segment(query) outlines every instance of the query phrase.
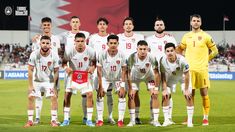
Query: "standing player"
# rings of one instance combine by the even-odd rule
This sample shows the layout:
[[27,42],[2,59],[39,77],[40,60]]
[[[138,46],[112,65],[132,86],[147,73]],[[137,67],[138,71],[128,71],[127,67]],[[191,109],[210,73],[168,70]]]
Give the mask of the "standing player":
[[[93,48],[96,52],[97,58],[98,60],[98,56],[101,52],[106,50],[107,48],[107,37],[110,35],[107,32],[108,25],[109,23],[107,19],[103,17],[99,17],[101,18],[98,18],[97,23],[98,33],[96,33],[90,36],[89,41],[89,46]],[[114,121],[112,113],[113,109],[113,104],[112,91],[112,87],[109,87],[111,88],[107,90],[107,99],[108,111],[109,115],[108,122],[112,124],[116,124],[116,122]],[[96,107],[101,107],[96,109],[103,109],[104,105],[103,100],[97,99],[96,103]],[[94,78],[94,88],[98,88],[98,82],[97,71],[95,71]],[[98,124],[97,124],[98,126],[100,125]]]
[[[93,127],[95,125],[92,123],[93,103],[93,95],[92,90],[93,92],[92,83],[92,75],[95,69],[95,65],[96,61],[95,52],[93,49],[88,46],[86,46],[85,35],[82,33],[77,33],[75,36],[74,43],[75,41],[75,47],[69,52],[65,51],[65,55],[63,61],[63,68],[64,68],[67,75],[67,77],[65,83],[66,87],[65,92],[64,103],[65,101],[64,114],[64,120],[61,126],[65,126],[69,125],[70,104],[71,95],[72,91],[77,89],[81,89],[81,94],[84,95],[85,94],[87,98],[86,102],[87,110],[87,118],[86,125],[89,126]],[[78,84],[74,86],[77,86],[74,89],[73,82],[77,80]],[[70,98],[66,98],[69,96]]]
[[[85,35],[86,39],[88,38],[90,33],[86,31],[81,31],[80,29],[81,23],[79,17],[75,16],[72,16],[70,20],[70,24],[71,30],[69,31],[64,32],[60,34],[59,33],[60,40],[65,46],[64,52],[68,53],[72,51],[74,49],[75,45],[74,39],[76,34],[79,33],[83,33]],[[84,115],[83,119],[83,123],[86,123],[87,118],[86,115],[87,115],[86,108],[87,110],[86,103],[86,94],[82,95],[82,106]],[[68,107],[70,107],[70,104],[72,94],[73,93],[69,92],[65,92],[65,98],[68,101],[66,102],[65,103],[65,99],[64,101],[64,102],[63,106],[65,110],[65,105]],[[68,76],[65,71],[65,82]],[[72,91],[74,92],[73,94],[77,94],[77,91],[75,90]],[[69,103],[69,104],[64,104],[67,103]],[[70,117],[69,118],[70,120]]]
[[[38,49],[40,49],[40,38],[43,36],[49,36],[51,39],[51,49],[57,54],[59,53],[61,49],[60,46],[60,41],[58,37],[52,34],[52,22],[51,18],[47,17],[45,17],[41,19],[41,24],[42,34],[35,35],[32,40],[33,44],[32,45],[32,50],[34,51]],[[35,99],[35,103],[36,111],[35,109],[36,117],[36,118],[34,122],[36,124],[40,123],[40,119],[41,111],[43,103],[43,98],[37,98]],[[59,84],[59,77],[56,84],[57,88],[57,90],[58,92],[60,87]],[[43,91],[42,93],[42,97],[44,95]]]
[[[146,40],[149,45],[150,50],[151,54],[152,54],[157,58],[158,62],[160,58],[165,54],[164,52],[164,48],[165,44],[170,42],[175,44],[176,46],[177,44],[177,43],[174,37],[170,34],[165,32],[165,24],[163,20],[163,19],[157,17],[154,25],[155,32],[156,30],[155,34],[150,36],[146,38]],[[171,97],[170,101],[169,110],[169,117],[172,122],[172,117],[173,101]],[[176,91],[176,87],[173,87],[173,91],[171,92],[175,92]]]
[[[107,39],[107,43],[108,47],[107,51],[103,51],[99,56],[97,67],[98,81],[98,100],[103,100],[104,95],[110,87],[115,87],[115,89],[118,94],[118,116],[119,114],[118,121],[118,127],[122,127],[124,126],[123,122],[125,111],[126,106],[125,91],[125,84],[126,64],[125,57],[123,53],[119,50],[118,49],[118,36],[114,35],[109,35]],[[97,114],[98,119],[97,126],[102,126],[103,124],[103,108],[99,107],[97,107]],[[98,108],[100,108],[102,109],[98,109]]]
[[165,52],[166,56],[163,56],[160,60],[160,68],[162,85],[164,90],[163,91],[163,108],[164,118],[164,122],[162,126],[167,126],[172,124],[172,123],[169,119],[168,115],[169,111],[169,98],[171,98],[171,93],[173,89],[174,85],[176,85],[182,79],[184,73],[185,86],[182,89],[183,92],[187,103],[187,109],[188,119],[187,126],[189,127],[193,127],[192,119],[194,110],[193,101],[191,98],[192,87],[191,87],[189,71],[189,66],[184,57],[178,54],[176,54],[175,49],[175,44],[171,43],[166,43],[165,46]]
[[[124,32],[119,34],[118,33],[119,41],[119,50],[121,50],[125,53],[126,59],[127,60],[132,53],[136,52],[137,46],[137,42],[141,41],[139,40],[144,40],[144,36],[141,34],[134,33],[134,22],[133,18],[129,17],[126,17],[123,22],[123,26]],[[139,116],[140,103],[138,91],[137,91],[135,99],[135,105],[136,103],[135,111],[136,115],[134,116],[136,117],[135,122],[137,124],[141,124],[141,122]],[[131,81],[127,80],[128,84],[128,86],[130,86],[130,82]],[[127,73],[126,75],[128,75]]]
[[190,71],[192,86],[193,87],[192,94],[192,99],[194,99],[196,89],[200,89],[200,93],[202,98],[203,106],[203,115],[204,113],[203,121],[202,125],[209,125],[208,118],[210,107],[210,102],[208,94],[208,89],[210,86],[209,76],[208,71],[208,62],[212,59],[218,54],[218,50],[211,36],[200,28],[202,23],[202,20],[200,15],[196,14],[195,14],[190,17],[190,22],[192,29],[193,30],[189,32],[184,35],[181,41],[181,43],[178,47],[178,50],[181,54],[185,49],[185,55],[186,59],[188,62],[190,67]]
[[[57,112],[58,104],[57,99],[56,80],[58,79],[59,65],[59,56],[50,49],[51,47],[51,41],[50,37],[46,36],[42,36],[40,39],[40,46],[41,48],[32,52],[30,56],[28,64],[29,64],[28,69],[28,79],[29,83],[28,96],[28,121],[24,127],[29,127],[33,125],[34,104],[34,100],[36,96],[36,98],[41,98],[41,91],[45,91],[45,96],[50,98],[51,100],[51,126],[53,127],[57,127],[58,125],[56,121],[57,119]],[[35,74],[32,73],[35,71]]]
[[158,122],[159,112],[159,105],[158,96],[159,92],[158,90],[159,84],[159,80],[158,63],[154,57],[149,53],[148,52],[148,45],[146,41],[142,40],[137,43],[137,52],[136,52],[132,54],[131,55],[128,60],[128,74],[129,79],[131,82],[131,86],[129,90],[129,102],[128,100],[129,105],[130,119],[130,123],[126,126],[134,126],[135,124],[135,96],[136,92],[140,90],[140,82],[143,81],[146,83],[147,87],[150,92],[151,99],[152,101],[150,105],[152,106],[153,120],[153,125],[157,127],[162,125]]

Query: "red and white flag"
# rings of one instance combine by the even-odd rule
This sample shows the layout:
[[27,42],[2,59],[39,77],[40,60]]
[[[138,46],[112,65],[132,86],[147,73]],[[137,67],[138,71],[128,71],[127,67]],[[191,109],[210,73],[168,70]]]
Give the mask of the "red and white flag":
[[229,21],[229,20],[228,16],[224,16],[224,21]]
[[72,81],[71,86],[72,88],[80,90],[80,89],[87,88],[88,86],[88,72],[86,71],[73,71],[72,77]]

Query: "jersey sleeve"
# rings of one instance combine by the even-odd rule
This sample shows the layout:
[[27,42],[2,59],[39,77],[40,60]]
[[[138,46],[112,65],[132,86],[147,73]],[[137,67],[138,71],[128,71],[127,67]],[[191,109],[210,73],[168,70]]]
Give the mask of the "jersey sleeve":
[[121,56],[121,62],[122,66],[126,66],[127,65],[126,62],[126,58],[124,53],[122,53]]
[[207,47],[210,48],[214,46],[215,46],[215,44],[212,38],[209,34],[207,34],[206,41]]
[[160,68],[160,72],[165,73],[166,72],[165,68],[163,64],[163,61],[164,57],[161,57],[159,61]]
[[150,54],[150,58],[152,66],[153,69],[157,69],[158,67],[158,63],[157,58],[151,55]]
[[101,52],[98,57],[97,64],[97,66],[102,67],[103,62],[104,58],[104,54],[106,53],[102,52]]
[[189,71],[189,65],[186,60],[182,55],[180,59],[182,70],[183,68],[183,72],[185,72]]
[[58,68],[59,66],[59,56],[55,53],[53,53],[54,59],[53,57],[54,64],[54,68]]
[[35,51],[31,53],[30,56],[29,60],[28,61],[28,65],[35,66],[36,62],[36,56],[35,52],[37,51]]
[[131,54],[128,59],[127,62],[127,67],[129,71],[131,70],[134,64],[135,59],[134,58],[136,51],[135,53]]
[[186,47],[186,35],[184,35],[179,46],[181,49],[186,49],[187,45]]

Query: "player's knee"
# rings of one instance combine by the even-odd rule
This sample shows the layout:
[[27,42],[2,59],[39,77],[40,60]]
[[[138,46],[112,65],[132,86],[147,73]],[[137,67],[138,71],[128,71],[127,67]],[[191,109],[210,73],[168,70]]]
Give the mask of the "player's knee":
[[92,98],[93,96],[92,92],[88,92],[87,94],[86,92],[86,97],[88,98]]
[[158,95],[156,94],[152,94],[151,97],[152,100],[157,100]]
[[34,101],[34,96],[28,96],[28,100],[30,101]]

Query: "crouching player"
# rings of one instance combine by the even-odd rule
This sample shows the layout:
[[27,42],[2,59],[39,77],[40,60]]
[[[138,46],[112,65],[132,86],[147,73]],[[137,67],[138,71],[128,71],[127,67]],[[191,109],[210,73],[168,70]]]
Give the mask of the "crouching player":
[[[119,38],[115,35],[109,35],[107,39],[107,43],[108,47],[107,51],[103,51],[99,56],[97,67],[98,81],[98,97],[97,101],[102,102],[103,102],[103,99],[104,95],[110,87],[114,87],[116,91],[118,94],[118,127],[123,127],[124,125],[123,120],[126,106],[125,91],[125,83],[126,67],[126,63],[124,53],[121,52],[118,48],[119,43],[118,42]],[[97,106],[97,118],[98,116],[97,126],[102,126],[103,124],[103,103],[101,108]]]
[[[24,128],[28,127],[33,126],[34,103],[35,98],[41,98],[41,91],[45,91],[46,95],[46,97],[51,99],[51,126],[53,127],[57,127],[58,125],[56,121],[57,119],[57,111],[58,105],[57,98],[56,85],[55,85],[58,78],[59,66],[59,56],[51,50],[51,41],[50,37],[46,36],[42,36],[40,40],[40,46],[41,48],[32,52],[29,59],[28,66],[28,79],[29,83],[28,94],[28,121],[25,125]],[[34,74],[32,73],[35,72]]]
[[156,127],[161,126],[161,125],[158,120],[159,114],[159,104],[160,106],[158,99],[159,92],[158,90],[159,84],[160,78],[159,80],[158,64],[156,58],[155,58],[148,52],[149,48],[147,42],[143,40],[140,40],[137,44],[137,52],[131,54],[129,58],[128,59],[128,76],[131,83],[131,86],[128,92],[129,92],[129,98],[128,102],[129,108],[130,118],[130,122],[127,126],[131,127],[135,125],[135,105],[136,107],[135,100],[135,95],[140,89],[140,84],[142,81],[146,84],[151,97],[152,101],[150,105],[152,106],[153,120],[153,125]]
[[169,111],[169,100],[171,97],[171,93],[173,89],[173,88],[184,76],[185,83],[183,87],[181,87],[186,100],[188,117],[187,124],[188,127],[193,127],[192,121],[194,109],[193,101],[192,96],[192,87],[190,82],[189,67],[189,66],[186,60],[182,55],[176,54],[175,47],[176,46],[172,43],[166,43],[165,46],[165,53],[166,55],[161,58],[160,61],[160,68],[162,80],[163,93],[163,108],[164,118],[164,122],[162,126],[167,126],[172,124],[172,123],[169,119],[168,115]]
[[66,86],[65,93],[64,106],[65,104],[64,111],[64,120],[61,126],[65,126],[69,125],[70,103],[70,99],[73,91],[80,90],[81,94],[86,94],[87,100],[86,105],[87,103],[87,118],[86,125],[92,127],[96,126],[92,123],[93,103],[93,94],[92,79],[92,75],[95,69],[96,64],[96,60],[95,51],[91,48],[88,46],[86,46],[85,35],[82,33],[77,33],[74,40],[75,42],[75,46],[71,52],[65,52],[63,63],[63,67],[68,76],[67,76],[65,84]]

